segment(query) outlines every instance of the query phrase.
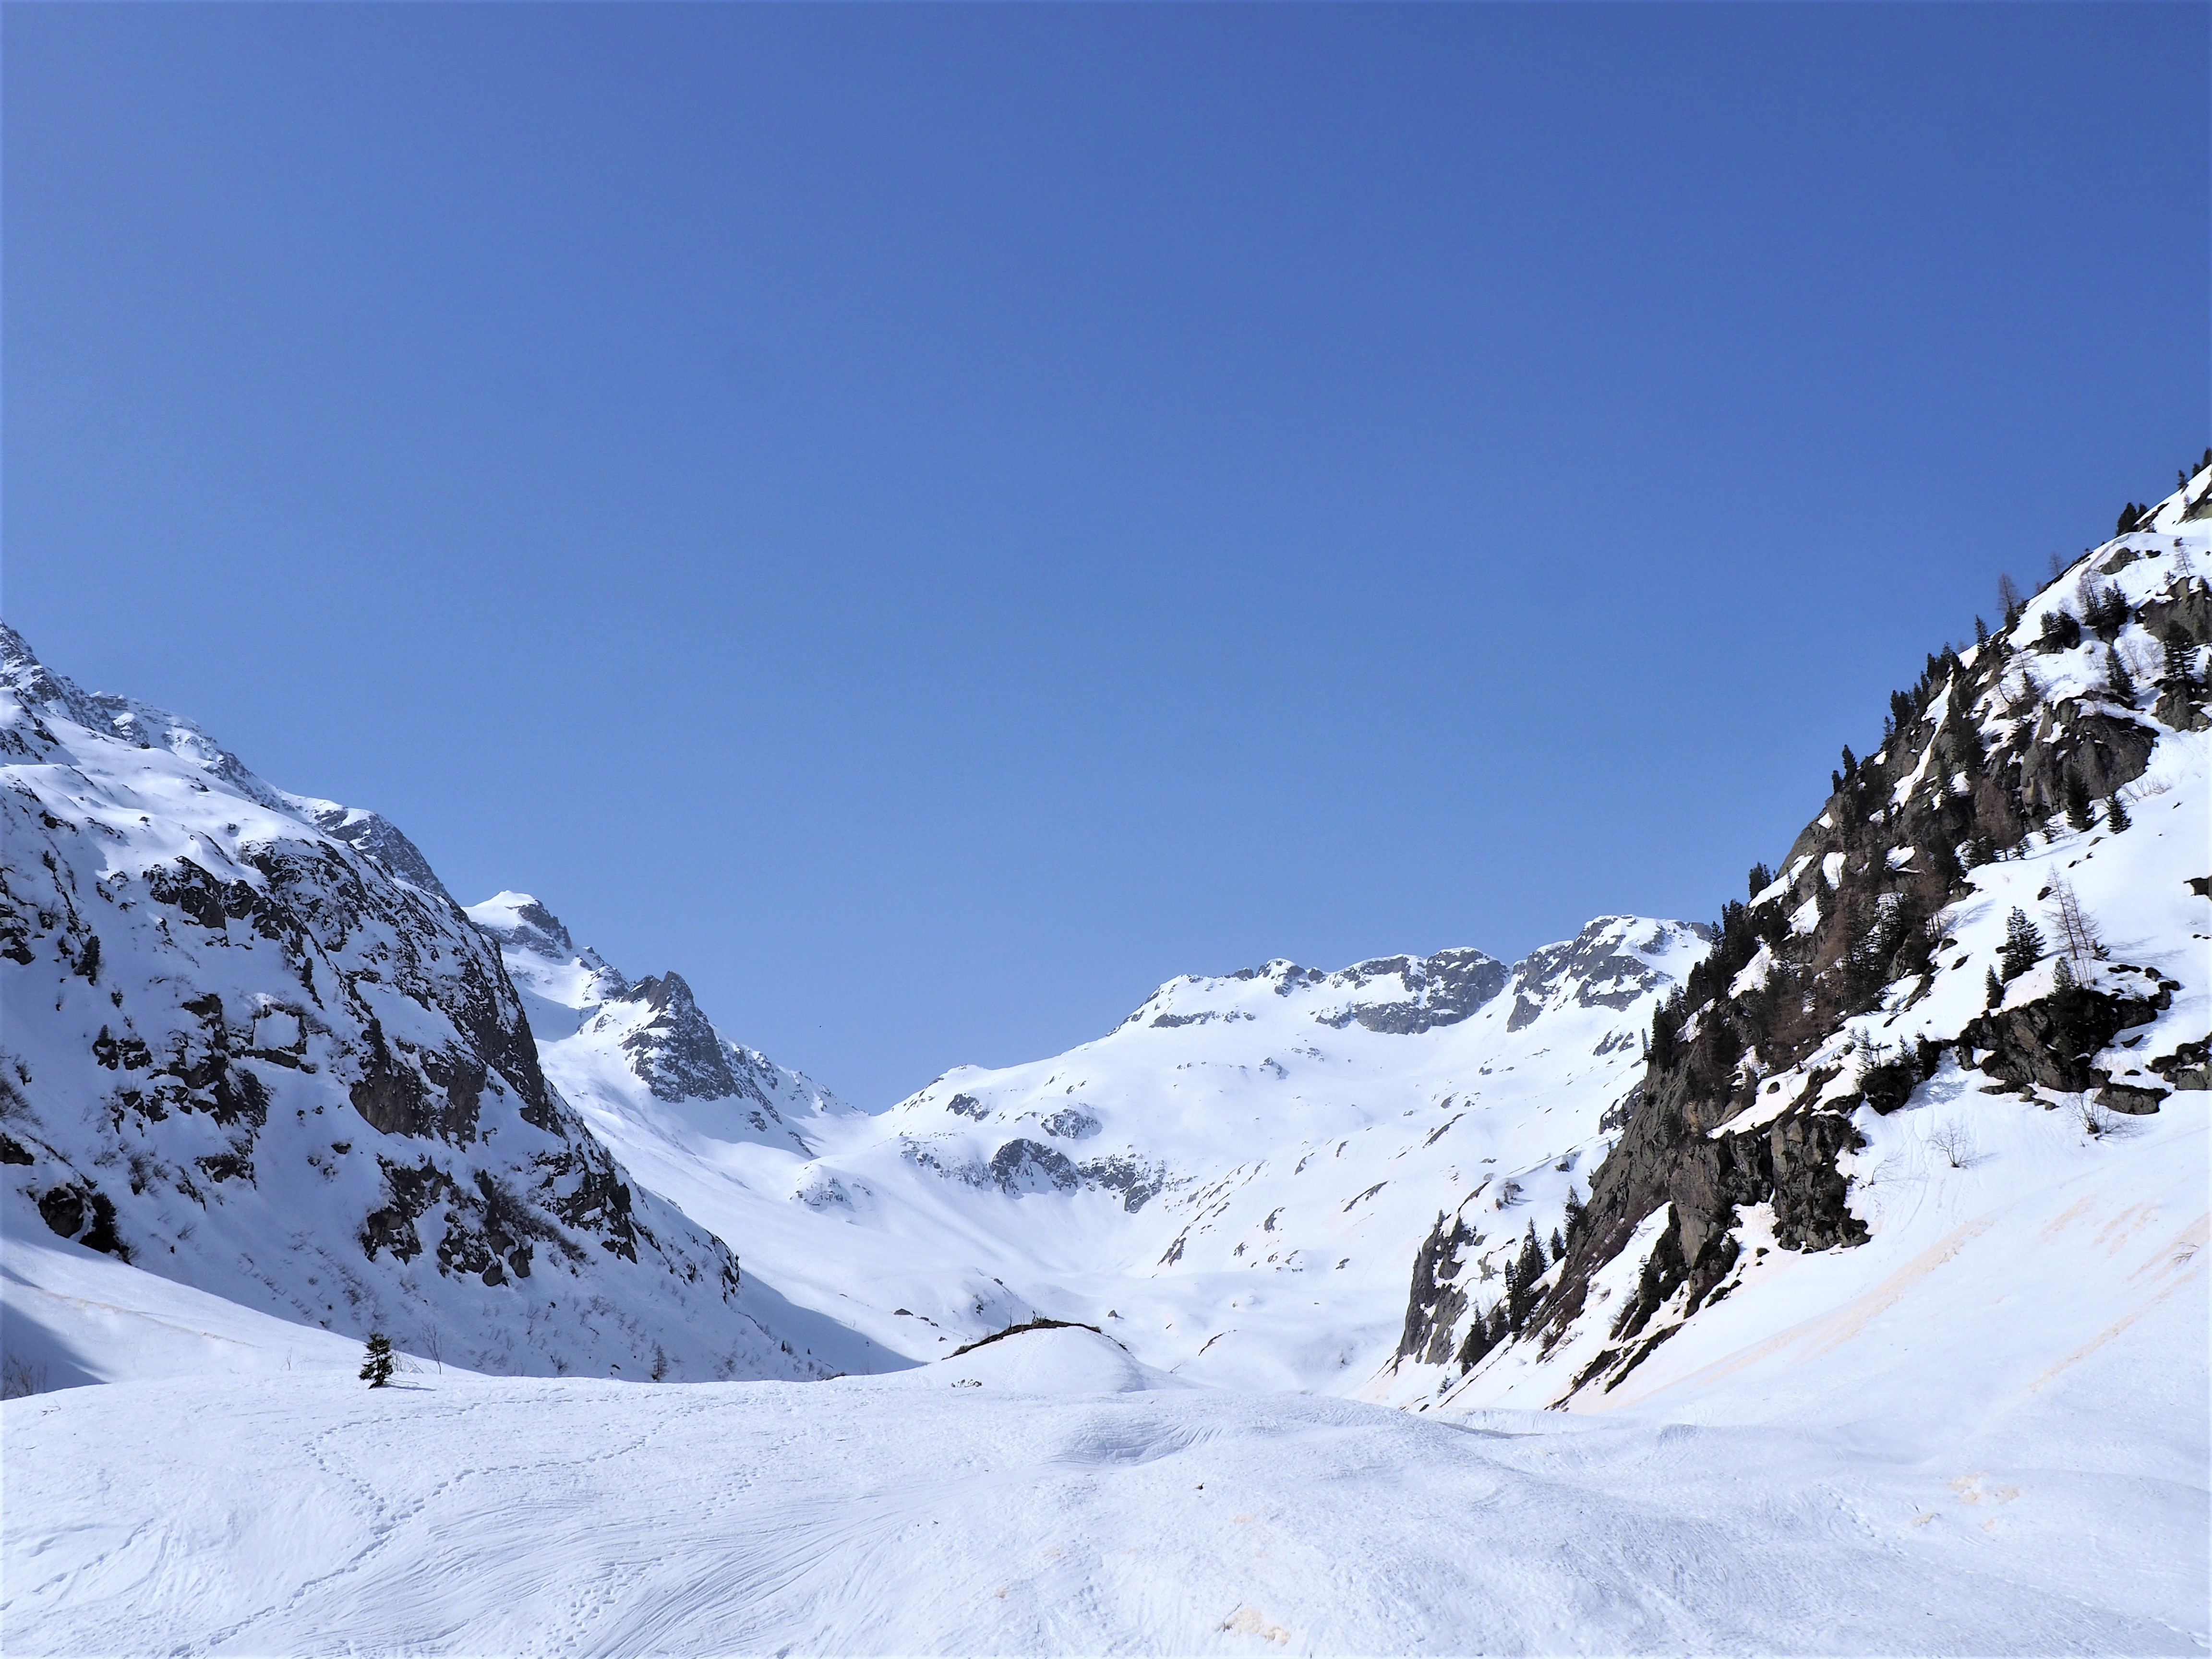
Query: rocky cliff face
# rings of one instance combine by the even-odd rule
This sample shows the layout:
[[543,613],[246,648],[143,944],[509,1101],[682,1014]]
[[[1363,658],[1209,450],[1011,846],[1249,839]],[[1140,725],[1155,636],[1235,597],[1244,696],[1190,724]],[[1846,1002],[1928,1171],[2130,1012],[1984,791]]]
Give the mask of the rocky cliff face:
[[563,1093],[588,1111],[608,1114],[605,1127],[620,1138],[619,1122],[646,1131],[698,1134],[722,1143],[752,1142],[809,1156],[826,1122],[856,1116],[853,1109],[813,1080],[724,1036],[697,1004],[687,981],[673,970],[632,982],[594,951],[578,948],[558,918],[532,896],[506,891],[466,909],[466,915],[499,945],[503,963],[532,1012],[542,1062]]
[[721,1243],[634,1184],[544,1078],[525,1011],[493,945],[454,905],[417,849],[381,817],[274,789],[185,720],[119,698],[88,695],[41,665],[13,630],[0,629],[0,825],[7,855],[0,873],[0,1167],[7,1227],[39,1229],[248,1304],[349,1334],[382,1328],[404,1347],[490,1370],[695,1377],[803,1372],[741,1308],[738,1265]]
[[[2095,1132],[2100,1113],[2149,1115],[2204,1079],[2208,744],[2203,646],[2212,638],[2212,597],[2203,579],[2209,471],[2125,534],[2089,552],[1984,641],[1931,655],[1917,684],[1899,695],[1871,758],[1844,753],[1830,797],[1774,872],[1754,870],[1747,901],[1724,905],[1712,952],[1654,1019],[1641,1085],[1562,1241],[1485,1298],[1462,1282],[1459,1224],[1441,1219],[1416,1261],[1401,1356],[1462,1374],[1504,1376],[1534,1370],[1552,1399],[1615,1387],[1703,1309],[1739,1289],[1753,1249],[1812,1252],[1854,1248],[1869,1237],[1853,1182],[1874,1123],[1919,1101],[1935,1079],[2000,1112],[2026,1103],[2078,1115]],[[2041,936],[2006,951],[2023,924]]]

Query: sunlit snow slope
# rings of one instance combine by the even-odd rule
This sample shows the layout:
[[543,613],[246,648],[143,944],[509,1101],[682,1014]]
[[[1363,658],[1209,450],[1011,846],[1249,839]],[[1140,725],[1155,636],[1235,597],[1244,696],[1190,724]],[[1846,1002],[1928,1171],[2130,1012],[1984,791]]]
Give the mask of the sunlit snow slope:
[[1151,1364],[1186,1376],[1257,1386],[1342,1389],[1362,1382],[1398,1344],[1410,1264],[1438,1212],[1477,1191],[1504,1247],[1532,1224],[1547,1235],[1640,1072],[1639,1033],[1705,946],[1696,933],[1673,923],[1609,917],[1511,967],[1474,951],[1370,961],[1332,975],[1279,961],[1232,976],[1171,981],[1108,1036],[1055,1058],[1000,1070],[961,1067],[878,1116],[854,1113],[810,1082],[714,1034],[674,975],[631,986],[527,896],[503,894],[469,912],[501,942],[507,968],[530,1005],[546,1073],[645,1184],[745,1250],[745,1260],[790,1297],[919,1358],[1039,1314],[1099,1325]]

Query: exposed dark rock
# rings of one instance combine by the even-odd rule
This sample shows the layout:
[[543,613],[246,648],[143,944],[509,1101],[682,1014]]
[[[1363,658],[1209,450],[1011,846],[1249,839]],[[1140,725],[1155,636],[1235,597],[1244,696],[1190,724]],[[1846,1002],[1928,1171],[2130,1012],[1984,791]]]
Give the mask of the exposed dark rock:
[[2171,1002],[2171,992],[2162,987],[2149,995],[2128,997],[2075,986],[2021,1006],[1988,1012],[1967,1024],[1960,1035],[1960,1044],[1979,1054],[1978,1069],[2014,1090],[2037,1085],[2061,1092],[2085,1091],[2096,1087],[2101,1080],[2090,1064],[2119,1031],[2149,1023]]
[[1077,1170],[1084,1182],[1093,1188],[1117,1192],[1121,1195],[1125,1212],[1135,1213],[1166,1188],[1167,1174],[1165,1164],[1146,1164],[1123,1153],[1085,1161]]
[[1011,1140],[1000,1146],[988,1162],[989,1176],[1004,1190],[1010,1193],[1032,1192],[1048,1188],[1069,1192],[1080,1184],[1081,1177],[1074,1164],[1055,1149],[1026,1138]]
[[1462,1251],[1481,1237],[1458,1219],[1440,1214],[1419,1250],[1413,1266],[1406,1320],[1396,1353],[1399,1358],[1413,1358],[1430,1364],[1442,1364],[1452,1357],[1454,1334],[1458,1321],[1468,1310],[1468,1296],[1456,1282],[1462,1270]]
[[988,1345],[1032,1332],[1049,1329],[1079,1328],[1103,1335],[1101,1328],[1079,1322],[1071,1322],[1039,1316],[1027,1322],[1012,1326],[956,1348],[949,1358],[958,1358]]
[[127,1261],[131,1255],[117,1231],[117,1212],[113,1203],[94,1186],[84,1183],[54,1187],[40,1196],[37,1202],[42,1218],[52,1231],[61,1237]]
[[2094,1102],[2123,1115],[2144,1115],[2155,1114],[2167,1096],[2166,1091],[2107,1081],[2094,1096]]
[[1353,1020],[1369,1030],[1387,1034],[1415,1034],[1465,1020],[1503,989],[1510,971],[1504,964],[1477,950],[1458,950],[1441,952],[1422,959],[1398,957],[1358,963],[1334,977],[1356,990],[1372,979],[1400,976],[1408,994],[1405,1000],[1355,1005],[1334,1023],[1340,1025]]
[[1858,1093],[1847,1103],[1838,1103],[1843,1110],[1861,1101],[1885,1116],[1904,1106],[1923,1075],[1917,1059],[1893,1060],[1870,1066],[1860,1073]]
[[2172,1054],[2151,1059],[2147,1063],[2149,1069],[2166,1079],[2176,1090],[2212,1090],[2212,1038],[2180,1044]]

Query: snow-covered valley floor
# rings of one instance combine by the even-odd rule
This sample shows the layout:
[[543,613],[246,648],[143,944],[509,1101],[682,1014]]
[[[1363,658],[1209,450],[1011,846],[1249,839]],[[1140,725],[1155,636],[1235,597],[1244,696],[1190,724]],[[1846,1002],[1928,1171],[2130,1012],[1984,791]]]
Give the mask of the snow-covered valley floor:
[[659,1387],[416,1371],[372,1392],[319,1348],[296,1369],[76,1389],[8,1402],[4,1644],[9,1654],[222,1653],[1907,1652],[2202,1652],[2204,1644],[2206,1515],[2201,1470],[2143,1468],[2143,1437],[2063,1432],[2119,1376],[2084,1364],[2062,1399],[1914,1447],[1908,1400],[1883,1401],[1880,1422],[1830,1429],[1688,1426],[1639,1416],[1478,1411],[1454,1423],[1336,1399],[1181,1387],[1084,1331],[1012,1337],[963,1358],[875,1378]]

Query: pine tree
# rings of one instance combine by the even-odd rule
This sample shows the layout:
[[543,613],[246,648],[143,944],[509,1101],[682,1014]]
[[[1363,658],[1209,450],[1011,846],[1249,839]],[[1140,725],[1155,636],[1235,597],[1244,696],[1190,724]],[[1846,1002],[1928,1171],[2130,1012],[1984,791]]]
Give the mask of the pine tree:
[[2161,679],[2167,690],[2186,692],[2194,686],[2195,642],[2179,622],[2169,625],[2163,635],[2164,660]]
[[2109,694],[2112,700],[2132,708],[2136,698],[2136,687],[2115,645],[2108,646],[2106,663],[2106,673]]
[[2008,918],[2005,941],[1998,955],[2002,980],[2008,981],[2027,972],[2044,954],[2044,942],[2039,931],[2020,907],[2014,906]]
[[2131,821],[2124,808],[2121,797],[2117,792],[2106,799],[2106,826],[2116,834],[2129,828]]
[[2115,533],[2116,537],[2128,535],[2135,531],[2141,519],[2142,510],[2136,504],[2130,502],[2124,505],[2118,517]]
[[2128,621],[2129,611],[2125,597],[2116,585],[2108,585],[2101,589],[2091,588],[2087,599],[2085,620],[2098,635],[2109,641],[2116,638]]
[[1994,969],[1987,971],[1985,991],[1985,1008],[1995,1009],[2002,1002],[2004,994],[2002,986]]
[[2087,830],[2093,826],[2092,798],[2086,781],[2077,769],[2069,766],[2064,770],[2062,787],[2065,817],[2069,826],[2078,832]]
[[388,1385],[393,1374],[394,1362],[390,1339],[380,1333],[372,1333],[367,1340],[364,1363],[359,1373],[360,1379],[368,1382],[372,1389]]
[[1570,1246],[1579,1237],[1586,1224],[1585,1205],[1577,1187],[1571,1183],[1565,1201],[1565,1238]]
[[1989,640],[1989,633],[1985,623],[1978,613],[1974,618],[1976,642],[1978,646],[1986,646]]

